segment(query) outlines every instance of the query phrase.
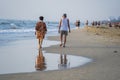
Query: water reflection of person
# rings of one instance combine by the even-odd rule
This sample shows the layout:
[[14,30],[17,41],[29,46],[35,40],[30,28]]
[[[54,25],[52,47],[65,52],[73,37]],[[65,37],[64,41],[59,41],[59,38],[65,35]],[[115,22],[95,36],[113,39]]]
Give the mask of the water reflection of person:
[[37,57],[35,61],[35,66],[36,70],[40,70],[41,71],[46,69],[45,62],[45,57],[43,56],[42,49],[39,49],[39,52]]
[[68,63],[67,56],[66,54],[62,55],[64,54],[60,54],[60,63],[58,65],[59,69],[64,69],[68,67]]

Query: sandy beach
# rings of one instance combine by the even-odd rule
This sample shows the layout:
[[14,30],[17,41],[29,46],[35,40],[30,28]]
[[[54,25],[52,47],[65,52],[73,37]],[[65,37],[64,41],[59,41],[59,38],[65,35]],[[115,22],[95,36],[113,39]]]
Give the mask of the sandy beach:
[[[72,30],[67,39],[67,43],[65,48],[59,47],[59,45],[56,45],[44,48],[44,50],[48,53],[52,53],[56,54],[64,53],[69,55],[73,55],[86,57],[92,59],[92,62],[90,62],[82,66],[75,68],[63,70],[44,71],[33,72],[29,73],[24,73],[10,74],[0,75],[0,80],[119,80],[120,78],[120,37],[117,36],[117,38],[113,36],[107,36],[99,35],[85,28],[86,29],[80,29]],[[47,38],[50,40],[54,40],[59,41],[59,36],[51,36]],[[29,53],[32,49],[30,45],[34,45],[34,41],[32,44],[26,45],[27,46],[30,48]]]

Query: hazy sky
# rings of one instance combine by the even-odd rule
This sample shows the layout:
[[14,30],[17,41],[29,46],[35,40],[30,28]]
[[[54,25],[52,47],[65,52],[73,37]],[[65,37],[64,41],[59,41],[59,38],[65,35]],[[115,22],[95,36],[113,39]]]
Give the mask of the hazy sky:
[[74,20],[80,19],[81,21],[92,20],[99,20],[106,19],[110,16],[112,16],[116,17],[120,16],[120,0],[0,0],[0,18],[9,19],[13,19],[32,20],[38,20],[38,18],[41,14],[42,15],[44,16],[46,21],[59,21],[63,13],[67,13],[68,16],[71,22],[76,21]]

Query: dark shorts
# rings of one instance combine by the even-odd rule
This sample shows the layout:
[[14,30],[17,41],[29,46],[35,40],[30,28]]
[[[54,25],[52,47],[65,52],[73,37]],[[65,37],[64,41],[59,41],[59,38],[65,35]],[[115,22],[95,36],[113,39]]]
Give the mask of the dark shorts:
[[68,35],[68,31],[61,30],[60,34],[61,32],[61,35],[66,35],[67,36]]

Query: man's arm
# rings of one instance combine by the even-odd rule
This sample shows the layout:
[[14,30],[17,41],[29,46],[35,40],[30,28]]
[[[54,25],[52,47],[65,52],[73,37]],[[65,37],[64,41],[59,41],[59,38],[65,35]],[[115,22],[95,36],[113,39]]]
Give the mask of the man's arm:
[[35,28],[36,31],[39,30],[39,26],[38,28],[39,24],[37,21]]
[[36,32],[38,29],[38,23],[36,23],[35,30],[35,34],[36,36]]
[[59,23],[59,26],[57,27],[59,27],[58,31],[60,34],[60,31],[62,19],[61,19]]
[[47,28],[46,23],[44,23],[45,33],[46,35],[47,31]]
[[71,32],[70,27],[69,18],[68,20],[68,26],[69,32]]
[[47,32],[47,28],[46,23],[44,23],[45,27],[45,31]]

